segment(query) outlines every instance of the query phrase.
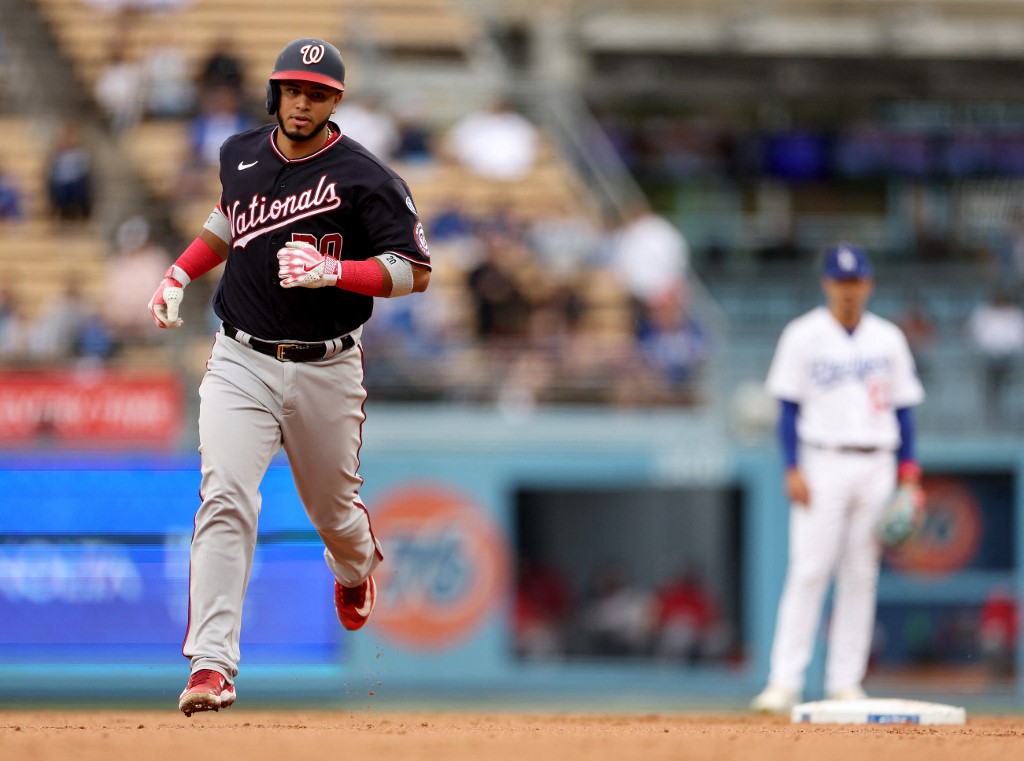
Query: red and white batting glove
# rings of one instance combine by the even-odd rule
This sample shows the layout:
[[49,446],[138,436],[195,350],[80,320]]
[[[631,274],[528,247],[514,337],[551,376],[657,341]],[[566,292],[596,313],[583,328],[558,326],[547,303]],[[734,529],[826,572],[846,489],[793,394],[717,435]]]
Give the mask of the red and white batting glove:
[[316,288],[336,285],[341,274],[341,264],[339,260],[323,255],[306,242],[290,241],[277,252],[279,263],[279,276],[283,288],[301,287]]
[[168,329],[179,328],[184,322],[179,316],[179,308],[183,298],[184,287],[187,283],[182,283],[180,278],[184,273],[178,268],[172,266],[167,272],[148,304],[149,310],[158,327]]

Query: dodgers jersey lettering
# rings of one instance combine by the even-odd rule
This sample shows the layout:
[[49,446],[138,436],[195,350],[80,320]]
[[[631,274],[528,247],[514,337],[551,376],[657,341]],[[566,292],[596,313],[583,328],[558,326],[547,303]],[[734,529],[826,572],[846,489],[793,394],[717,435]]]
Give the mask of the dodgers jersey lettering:
[[316,289],[281,288],[276,253],[288,241],[304,241],[323,253],[343,260],[363,260],[387,252],[429,267],[430,259],[423,228],[406,182],[358,143],[345,136],[334,136],[320,151],[295,161],[285,158],[273,143],[277,125],[267,125],[231,137],[222,145],[220,172],[222,191],[219,207],[231,225],[230,249],[225,269],[213,299],[213,309],[221,320],[265,340],[323,341],[347,334],[367,321],[372,312],[374,298],[332,287]]
[[912,356],[903,333],[893,323],[867,311],[851,335],[840,325],[826,307],[820,306],[792,321],[782,333],[767,379],[767,389],[771,396],[800,404],[797,428],[799,441],[828,446],[852,445],[896,449],[899,444],[899,429],[894,410],[919,404],[924,399],[924,392],[916,373]]

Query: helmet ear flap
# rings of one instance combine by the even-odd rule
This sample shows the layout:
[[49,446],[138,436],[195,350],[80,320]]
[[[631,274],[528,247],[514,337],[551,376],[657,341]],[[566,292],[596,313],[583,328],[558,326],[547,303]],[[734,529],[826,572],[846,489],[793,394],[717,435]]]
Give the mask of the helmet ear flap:
[[278,111],[280,96],[278,85],[272,81],[268,81],[266,87],[266,107],[267,113],[273,115]]

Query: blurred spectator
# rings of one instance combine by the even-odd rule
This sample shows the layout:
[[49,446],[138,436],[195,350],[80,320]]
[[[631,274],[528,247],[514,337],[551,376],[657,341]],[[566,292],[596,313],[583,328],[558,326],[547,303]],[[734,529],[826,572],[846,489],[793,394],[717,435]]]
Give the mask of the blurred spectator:
[[649,654],[657,613],[657,606],[653,595],[632,582],[629,573],[621,564],[611,563],[601,568],[594,580],[589,599],[582,609],[581,632],[585,653],[600,656],[635,656]]
[[909,301],[905,311],[896,318],[895,323],[903,330],[912,353],[919,378],[924,382],[931,372],[931,350],[933,346],[936,334],[935,326],[920,296],[914,295]]
[[549,397],[550,388],[555,379],[555,364],[549,352],[531,342],[519,350],[509,353],[496,373],[498,377],[495,398],[496,407],[506,418],[520,418],[532,414],[536,409],[538,402]]
[[559,202],[544,210],[533,219],[526,232],[526,241],[536,254],[539,261],[553,276],[564,280],[575,276],[582,268],[593,265],[602,235],[602,231],[591,217],[565,202]]
[[16,304],[17,298],[9,282],[4,282],[0,281],[0,330],[12,316],[16,313],[17,309]]
[[447,243],[452,241],[475,237],[474,220],[467,211],[464,205],[451,198],[435,199],[435,211],[430,219],[431,242]]
[[681,292],[667,293],[656,301],[645,305],[637,334],[639,353],[646,365],[656,375],[655,396],[647,401],[651,403],[672,403],[693,404],[699,401],[698,377],[709,355],[709,339],[702,325],[690,312],[685,295]]
[[60,127],[48,160],[48,197],[52,213],[58,218],[65,221],[85,221],[91,217],[93,202],[92,173],[92,155],[83,140],[77,120],[69,117]]
[[9,286],[4,285],[0,293],[0,362],[16,362],[21,361],[25,358],[28,346],[30,322],[28,318],[22,301]]
[[68,280],[63,292],[55,294],[30,324],[30,354],[32,359],[50,363],[66,362],[74,355],[77,347],[79,330],[90,309],[78,285],[77,279],[73,277]]
[[628,209],[621,224],[613,234],[609,255],[609,265],[627,286],[639,305],[656,303],[662,298],[684,291],[690,260],[689,246],[684,236],[674,225],[643,202],[637,202]]
[[243,110],[240,94],[230,87],[221,84],[203,89],[200,94],[200,113],[193,118],[189,126],[189,144],[192,154],[205,166],[214,167],[219,165],[220,149],[224,141],[231,136],[255,126],[253,122]]
[[93,364],[100,364],[111,358],[120,349],[115,334],[97,309],[90,307],[84,315],[78,331],[75,349],[75,356],[82,362]]
[[517,277],[519,261],[522,253],[513,243],[503,236],[489,235],[484,241],[484,259],[468,273],[467,284],[476,317],[476,329],[478,337],[485,339],[519,337],[525,336],[530,310],[530,303],[521,288]]
[[[461,356],[469,350],[471,330],[463,301],[453,297],[453,287],[441,277],[419,299],[382,299],[375,306],[373,320],[366,324],[361,340],[368,348],[372,347],[376,361],[367,365],[365,383],[375,397],[402,400],[450,398],[459,394],[459,387],[465,384],[463,376],[466,366]],[[458,296],[464,295],[462,289],[457,289]]]
[[797,222],[796,215],[790,210],[780,219],[775,220],[776,229],[763,244],[757,247],[754,252],[754,256],[759,263],[769,265],[781,263],[792,263],[804,260],[805,256],[805,251],[799,242],[797,234]]
[[71,279],[68,283],[64,292],[55,295],[46,306],[27,327],[29,339],[26,357],[34,361],[52,364],[68,364],[74,361],[96,364],[106,362],[116,351],[117,347],[109,327],[100,315],[96,305],[82,295],[77,279]]
[[911,187],[908,200],[908,221],[913,231],[913,259],[920,263],[934,263],[951,261],[958,253],[960,246],[956,238],[956,231],[950,224],[951,215],[947,200],[933,188],[923,183]]
[[221,146],[228,137],[256,126],[242,108],[242,97],[235,89],[224,84],[216,84],[200,90],[199,97],[200,111],[189,121],[187,144],[181,160],[179,173],[172,192],[173,200],[188,205],[198,196],[206,195],[214,188],[219,187],[216,182]]
[[388,162],[394,157],[398,148],[400,137],[395,118],[384,107],[377,97],[367,95],[353,100],[345,97],[339,105],[338,110],[331,119],[343,133],[361,144],[377,157]]
[[514,618],[513,622],[516,652],[520,657],[540,660],[556,658],[565,655],[568,618],[570,610],[570,596],[567,580],[558,570],[550,566],[529,561],[525,558],[520,561],[515,595]]
[[244,69],[240,58],[235,50],[234,38],[226,34],[222,34],[215,39],[208,55],[200,65],[197,86],[200,91],[226,86],[240,95],[245,91],[244,84]]
[[6,97],[6,89],[8,78],[8,72],[9,62],[6,42],[1,32],[0,34],[0,111],[2,111]]
[[1024,312],[1005,287],[997,287],[988,302],[977,305],[969,318],[967,326],[968,338],[980,354],[983,365],[983,388],[988,423],[994,426],[1006,422],[1003,418],[1003,396],[1024,352]]
[[23,216],[22,192],[14,178],[1,163],[0,166],[0,222],[20,220]]
[[723,657],[729,647],[718,604],[697,568],[688,568],[677,577],[670,580],[656,591],[657,617],[654,654],[661,658],[691,663]]
[[190,63],[184,48],[170,31],[167,37],[157,41],[148,51],[143,60],[144,86],[146,97],[146,114],[158,119],[184,117],[195,109],[196,95],[190,72]]
[[979,644],[982,655],[993,676],[997,677],[1006,677],[1013,674],[1015,666],[1019,623],[1017,602],[1012,589],[1008,585],[1000,584],[993,589],[983,604],[978,630]]
[[134,127],[142,119],[146,95],[145,86],[145,70],[141,63],[131,57],[129,39],[117,36],[112,44],[106,61],[98,73],[95,85],[94,94],[97,103],[104,114],[110,127],[116,134]]
[[467,114],[453,126],[445,137],[444,150],[467,168],[483,177],[509,181],[522,179],[533,169],[537,156],[539,136],[536,126],[515,110],[507,100],[500,98],[493,100],[488,108]]
[[465,205],[448,196],[441,196],[434,199],[431,205],[433,212],[425,222],[429,231],[431,244],[443,252],[444,257],[450,268],[456,272],[463,273],[475,267],[481,261],[483,244],[477,233],[477,221],[467,210]]
[[637,354],[631,298],[615,274],[606,268],[581,272],[574,287],[575,313],[570,319],[563,346],[559,347],[558,401],[633,406],[640,403],[647,393],[639,387],[645,383],[645,374],[635,372],[640,363]]
[[1013,210],[1003,232],[1003,238],[1002,245],[999,250],[999,260],[1000,276],[1005,276],[1011,283],[1018,284],[1024,281],[1024,205]]
[[405,97],[400,101],[395,114],[396,124],[399,135],[398,145],[394,157],[402,162],[425,163],[434,160],[434,130],[427,122],[424,115],[426,104],[413,97]]
[[147,220],[139,215],[122,222],[116,233],[117,252],[108,260],[104,279],[103,316],[119,343],[130,344],[148,343],[152,341],[152,318],[146,307],[150,294],[146,292],[154,281],[158,282],[173,260],[168,252],[150,239],[150,226]]

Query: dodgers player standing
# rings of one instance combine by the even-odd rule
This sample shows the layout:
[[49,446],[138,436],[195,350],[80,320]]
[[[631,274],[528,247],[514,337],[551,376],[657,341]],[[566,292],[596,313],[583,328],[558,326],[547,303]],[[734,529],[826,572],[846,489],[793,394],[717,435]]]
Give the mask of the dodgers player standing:
[[911,409],[925,397],[905,336],[895,324],[864,309],[873,289],[873,270],[867,254],[861,247],[841,243],[826,252],[822,284],[827,303],[791,321],[782,332],[767,378],[767,390],[781,402],[779,433],[786,461],[785,487],[790,503],[788,571],[778,611],[767,686],[751,703],[757,712],[786,713],[800,700],[828,585],[836,577],[826,662],[825,689],[828,699],[856,699],[866,697],[862,687],[873,633],[880,551],[873,529],[897,483],[919,484]]
[[365,397],[360,331],[372,311],[373,297],[397,297],[427,289],[431,262],[422,226],[405,182],[361,145],[338,132],[329,120],[343,97],[345,70],[339,50],[321,39],[299,39],[283,47],[267,85],[267,110],[278,122],[230,137],[221,148],[221,198],[199,235],[169,269],[149,305],[158,327],[175,328],[185,286],[226,260],[226,266],[213,298],[214,313],[222,320],[200,389],[201,498],[191,548],[189,620],[182,653],[190,659],[191,676],[178,701],[184,715],[230,706],[235,700],[242,607],[253,559],[261,501],[258,487],[272,458],[284,446],[304,510],[325,544],[324,557],[335,578],[335,604],[341,624],[350,631],[362,628],[374,607],[377,589],[371,573],[383,557],[360,496],[359,454]]

